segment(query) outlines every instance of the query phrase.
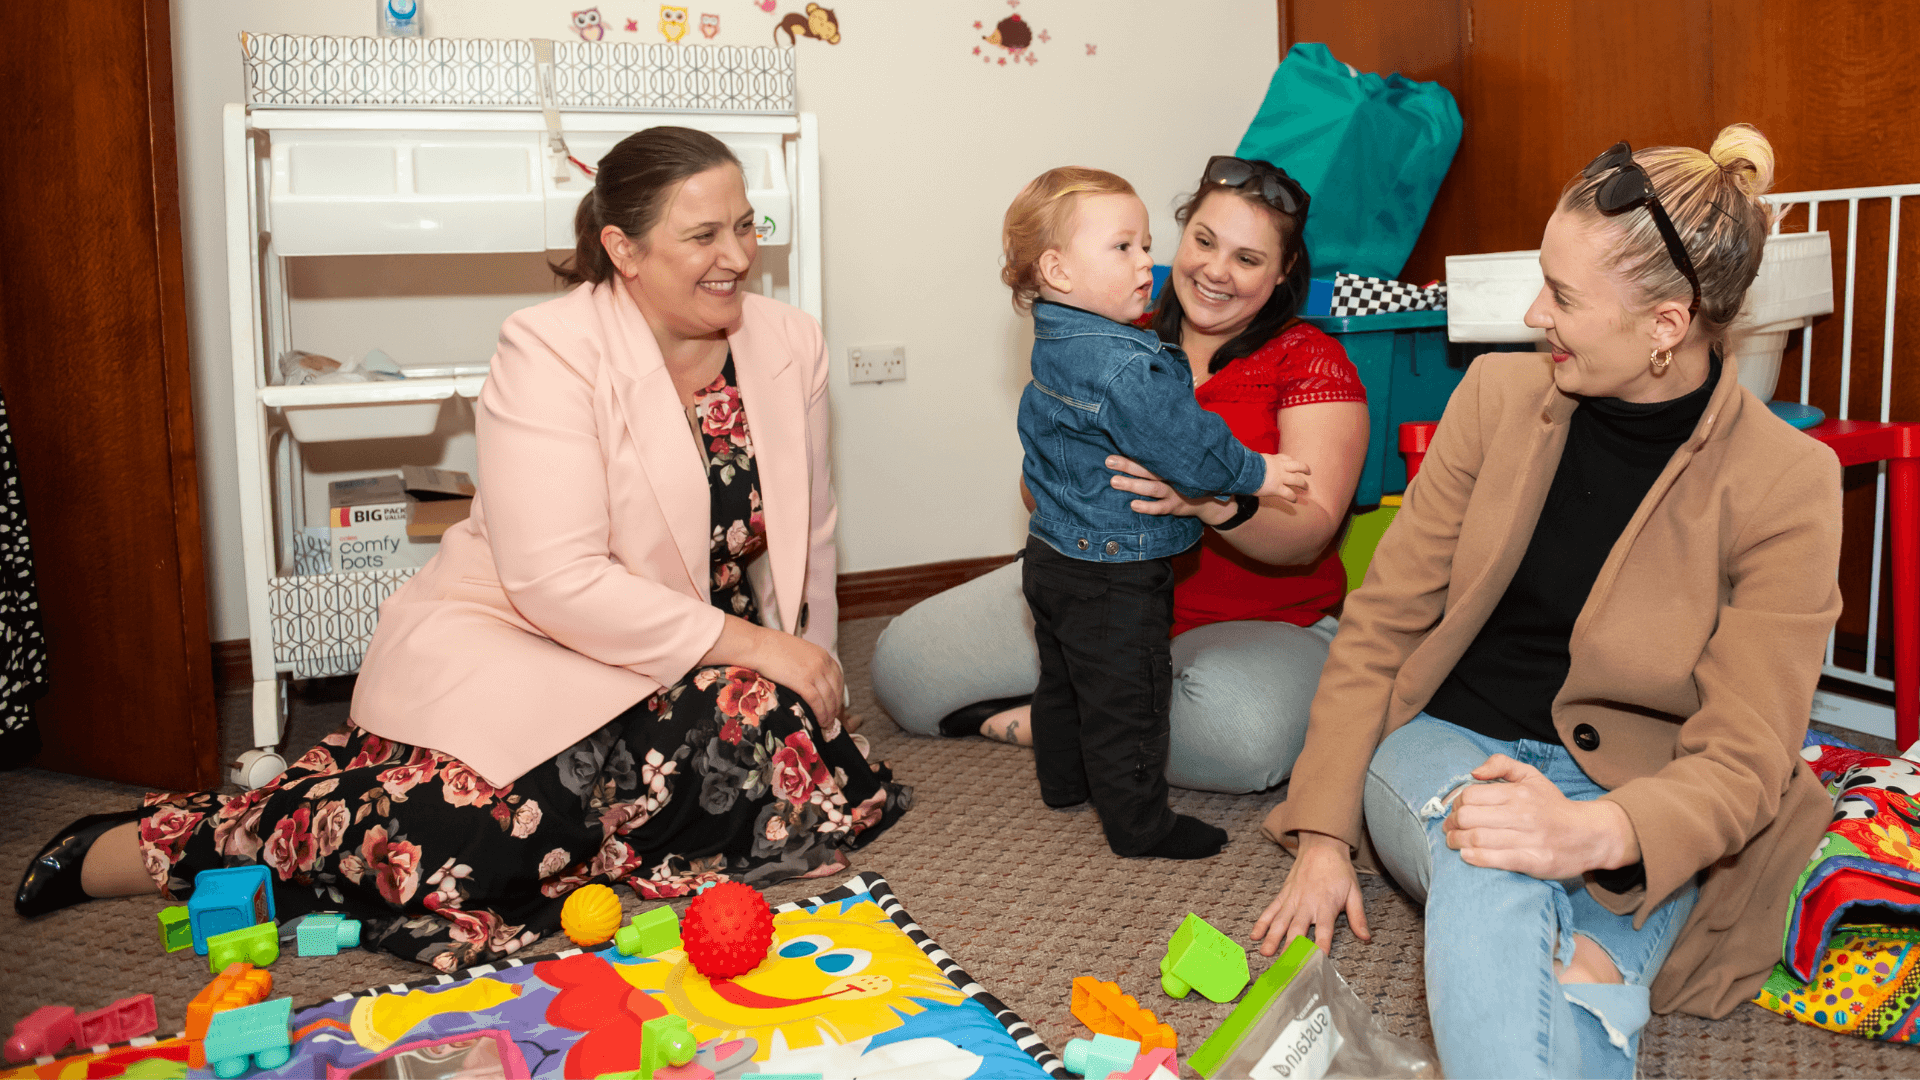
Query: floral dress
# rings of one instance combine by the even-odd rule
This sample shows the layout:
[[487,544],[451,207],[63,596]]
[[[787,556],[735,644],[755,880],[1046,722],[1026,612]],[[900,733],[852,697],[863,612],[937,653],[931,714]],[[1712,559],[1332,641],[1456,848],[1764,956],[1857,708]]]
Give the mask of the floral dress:
[[[557,928],[564,897],[583,884],[626,881],[642,898],[673,898],[720,879],[764,886],[834,864],[842,850],[862,847],[911,807],[912,789],[893,782],[888,766],[866,761],[865,742],[834,721],[822,726],[799,695],[745,667],[709,665],[648,697],[568,749],[502,788],[493,787],[457,759],[431,749],[392,742],[350,724],[325,738],[267,786],[234,797],[212,792],[148,796],[139,838],[147,868],[170,900],[189,896],[199,870],[263,862],[273,871],[278,916],[284,920],[315,911],[343,911],[363,922],[361,943],[449,971],[508,955]],[[755,620],[759,605],[744,567],[767,547],[754,451],[729,355],[718,379],[696,395],[692,416],[707,464],[712,517],[712,603],[727,612]]]

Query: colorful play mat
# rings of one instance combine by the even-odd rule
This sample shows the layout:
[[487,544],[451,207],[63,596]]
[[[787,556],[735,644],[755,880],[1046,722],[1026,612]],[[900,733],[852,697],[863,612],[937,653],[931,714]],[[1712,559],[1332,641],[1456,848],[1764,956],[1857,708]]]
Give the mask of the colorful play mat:
[[[698,973],[677,948],[651,957],[625,957],[611,946],[484,965],[402,986],[375,987],[295,1011],[291,1060],[281,1068],[246,1075],[347,1078],[588,1077],[637,1069],[643,1022],[670,1013],[685,1017],[700,1047],[696,1063],[721,1078],[767,1073],[913,1077],[931,1080],[1065,1076],[1064,1066],[1028,1024],[975,982],[912,920],[879,874],[862,872],[828,893],[775,908],[775,943],[766,960],[750,974],[716,984]],[[0,1072],[5,1077],[184,1077],[212,1073],[188,1068],[186,1040],[176,1037]]]

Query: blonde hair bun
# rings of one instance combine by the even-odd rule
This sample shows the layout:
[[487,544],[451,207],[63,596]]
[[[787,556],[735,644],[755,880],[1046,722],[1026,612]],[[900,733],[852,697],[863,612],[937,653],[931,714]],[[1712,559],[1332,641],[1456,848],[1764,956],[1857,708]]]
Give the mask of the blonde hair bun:
[[1750,124],[1738,123],[1724,127],[1719,133],[1708,151],[1708,156],[1733,182],[1749,200],[1758,200],[1774,185],[1775,157],[1771,144],[1759,130]]

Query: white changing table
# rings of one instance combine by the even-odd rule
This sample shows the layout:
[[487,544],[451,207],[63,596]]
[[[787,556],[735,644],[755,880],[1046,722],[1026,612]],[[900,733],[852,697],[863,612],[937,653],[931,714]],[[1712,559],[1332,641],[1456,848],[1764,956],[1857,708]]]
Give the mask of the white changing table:
[[592,182],[566,155],[593,164],[626,134],[661,123],[700,128],[719,136],[741,158],[761,234],[763,267],[786,246],[785,287],[776,289],[770,269],[753,285],[820,317],[819,163],[816,118],[794,109],[792,50],[480,40],[331,38],[243,34],[250,100],[224,109],[224,145],[234,396],[252,679],[253,744],[231,767],[232,780],[256,788],[285,769],[286,677],[325,677],[357,671],[382,601],[415,572],[410,569],[295,575],[293,541],[305,519],[303,445],[416,436],[434,431],[450,399],[478,397],[489,357],[477,356],[443,376],[357,384],[278,386],[277,359],[302,343],[293,339],[288,283],[289,260],[313,256],[572,251],[574,210]]

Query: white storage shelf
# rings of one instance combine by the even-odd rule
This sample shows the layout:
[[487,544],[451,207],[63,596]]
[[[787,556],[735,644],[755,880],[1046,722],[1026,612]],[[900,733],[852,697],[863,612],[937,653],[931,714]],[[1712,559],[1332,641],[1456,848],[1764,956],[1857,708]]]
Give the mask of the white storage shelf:
[[[541,112],[523,107],[434,110],[386,107],[326,107],[327,40],[253,37],[249,45],[250,95],[274,79],[299,78],[287,106],[228,105],[225,122],[229,303],[233,316],[234,390],[254,693],[254,748],[237,761],[232,779],[251,788],[271,778],[286,764],[274,748],[284,728],[285,700],[282,678],[345,675],[357,670],[373,632],[380,604],[416,572],[413,568],[297,576],[283,572],[302,493],[303,445],[420,437],[445,432],[443,413],[456,398],[477,398],[487,378],[477,356],[398,381],[293,386],[270,384],[275,359],[293,347],[286,260],[310,256],[561,252],[574,247],[573,216],[592,180],[572,164],[558,170]],[[630,132],[662,123],[701,128],[725,141],[742,162],[761,242],[785,254],[787,297],[819,318],[818,155],[813,117],[790,112],[766,116],[763,103],[734,113],[649,113],[561,109],[561,125],[570,155],[592,165]],[[790,81],[791,55],[749,60]],[[292,68],[275,59],[281,47],[294,48]],[[408,71],[405,57],[393,61],[397,86]],[[758,286],[771,292],[774,274],[765,270]],[[560,63],[597,61],[597,53]],[[661,62],[693,62],[674,53]]]
[[260,403],[283,414],[294,439],[307,443],[431,435],[437,425],[442,403],[456,395],[470,399],[478,397],[485,380],[484,375],[444,378],[414,378],[376,382],[263,387],[258,390]]

